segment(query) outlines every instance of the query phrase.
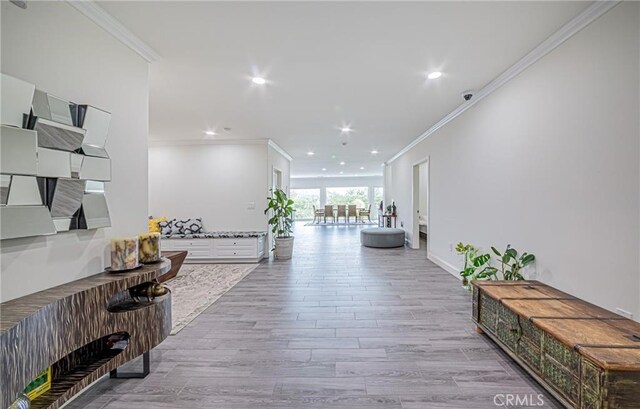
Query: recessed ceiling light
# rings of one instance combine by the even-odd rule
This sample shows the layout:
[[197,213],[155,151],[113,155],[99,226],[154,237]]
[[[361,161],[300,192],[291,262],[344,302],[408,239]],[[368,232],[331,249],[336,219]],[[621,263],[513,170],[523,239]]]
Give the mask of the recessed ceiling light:
[[340,161],[340,165],[345,165],[345,163],[343,160],[341,163]]
[[374,149],[371,151],[371,154],[375,155],[379,153],[378,150]]
[[436,71],[429,73],[427,76],[428,79],[436,79],[441,77],[442,75],[442,73],[438,71]]
[[253,77],[252,80],[253,83],[260,85],[262,85],[266,83],[266,80],[264,78],[260,77]]
[[327,169],[326,168],[322,168],[322,171],[326,171]]
[[209,136],[213,136],[217,134],[213,131],[205,131],[204,133]]
[[365,168],[364,167],[360,167],[360,170],[364,170]]
[[352,132],[352,129],[349,127],[347,126],[340,128],[341,132],[346,133]]
[[312,151],[308,151],[307,154],[309,156],[313,156],[315,153]]

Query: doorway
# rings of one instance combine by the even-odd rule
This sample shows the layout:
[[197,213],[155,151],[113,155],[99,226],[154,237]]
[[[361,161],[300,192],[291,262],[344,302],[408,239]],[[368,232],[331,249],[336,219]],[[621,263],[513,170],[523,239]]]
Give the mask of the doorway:
[[414,164],[413,169],[413,186],[412,190],[413,202],[413,222],[412,231],[411,248],[416,249],[420,249],[421,245],[425,247],[428,252],[429,245],[429,233],[430,229],[429,216],[429,160],[428,157]]
[[282,189],[282,172],[281,170],[274,167],[273,169],[272,184],[272,188],[275,192],[276,189]]

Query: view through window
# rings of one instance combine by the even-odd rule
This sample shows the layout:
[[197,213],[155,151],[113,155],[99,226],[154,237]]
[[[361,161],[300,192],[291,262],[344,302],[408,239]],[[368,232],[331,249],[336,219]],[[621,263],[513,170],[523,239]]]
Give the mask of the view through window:
[[363,208],[367,207],[369,203],[368,192],[368,187],[349,187],[339,188],[327,188],[326,191],[328,204],[337,205],[345,205],[354,204],[359,208]]
[[294,207],[296,211],[295,218],[298,220],[308,220],[313,219],[313,208],[314,204],[318,209],[320,205],[320,189],[291,189],[290,197],[294,202]]
[[372,205],[372,214],[377,214],[380,202],[384,200],[384,191],[383,187],[375,187],[374,190],[374,202]]

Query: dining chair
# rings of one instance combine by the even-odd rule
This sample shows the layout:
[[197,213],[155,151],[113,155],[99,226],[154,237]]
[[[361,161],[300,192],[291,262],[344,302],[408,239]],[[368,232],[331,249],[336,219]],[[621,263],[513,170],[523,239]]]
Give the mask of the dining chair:
[[335,223],[335,217],[334,212],[333,205],[325,205],[324,208],[324,221],[326,224],[327,218],[328,217],[329,217],[333,219],[332,222]]
[[321,209],[317,209],[315,205],[313,205],[313,211],[314,217],[313,222],[315,223],[319,223],[322,217],[324,216],[325,212],[325,211]]
[[355,217],[355,220],[357,224],[358,218],[358,214],[357,210],[356,205],[348,205],[348,211],[347,218],[347,222],[350,222],[350,217]]
[[367,217],[368,221],[371,222],[370,216],[371,214],[371,205],[370,203],[368,207],[365,211],[364,209],[359,211],[359,217],[361,222],[364,222],[364,217]]
[[338,223],[341,216],[342,217],[345,219],[345,223],[347,223],[347,216],[346,209],[346,205],[338,205],[337,208],[337,216],[336,218]]

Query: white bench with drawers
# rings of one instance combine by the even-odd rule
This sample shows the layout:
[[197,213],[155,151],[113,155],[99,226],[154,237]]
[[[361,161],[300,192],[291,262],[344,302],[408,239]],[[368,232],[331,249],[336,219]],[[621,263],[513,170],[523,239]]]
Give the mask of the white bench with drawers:
[[258,262],[268,255],[267,244],[267,232],[210,232],[190,235],[179,235],[162,237],[162,250],[171,251],[188,251],[185,263],[253,263]]

